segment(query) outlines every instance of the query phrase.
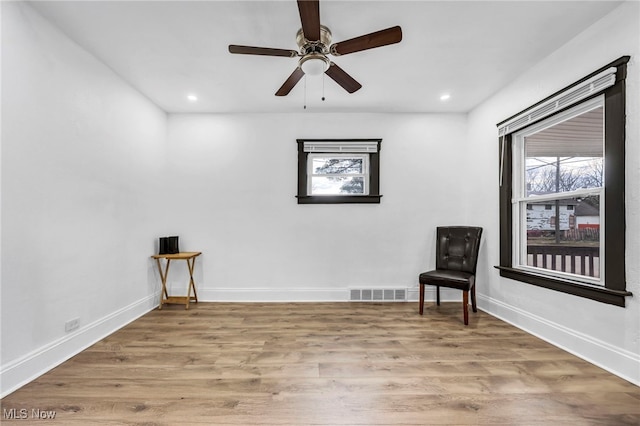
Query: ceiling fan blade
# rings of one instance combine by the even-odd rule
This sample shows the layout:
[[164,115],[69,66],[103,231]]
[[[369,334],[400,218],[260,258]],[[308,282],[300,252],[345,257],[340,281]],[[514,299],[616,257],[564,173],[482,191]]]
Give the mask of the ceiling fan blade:
[[297,67],[280,88],[275,94],[277,96],[284,96],[288,95],[293,88],[304,75],[305,74],[300,67]]
[[388,45],[400,42],[402,39],[402,31],[400,26],[396,26],[382,30],[376,32],[353,38],[348,40],[333,44],[330,48],[331,54],[338,56],[361,51],[369,49]]
[[349,93],[353,93],[358,90],[363,86],[359,83],[343,70],[338,66],[335,63],[331,62],[329,67],[324,73],[331,78],[342,87]]
[[237,54],[261,55],[266,56],[275,56],[290,57],[294,57],[298,56],[298,52],[294,50],[271,48],[258,47],[237,45],[229,45],[228,49],[230,53]]
[[320,23],[319,4],[319,0],[299,0],[297,1],[304,37],[310,41],[316,41],[320,40]]

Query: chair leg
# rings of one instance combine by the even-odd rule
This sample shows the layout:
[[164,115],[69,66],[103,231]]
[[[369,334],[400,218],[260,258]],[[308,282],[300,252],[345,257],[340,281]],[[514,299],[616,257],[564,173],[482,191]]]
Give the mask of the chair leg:
[[471,293],[472,309],[474,313],[477,312],[476,296],[475,285],[471,287]]
[[440,286],[436,286],[436,298],[437,306],[440,306]]
[[468,325],[468,291],[463,291],[463,306],[464,324],[467,325]]
[[420,299],[419,304],[419,314],[422,315],[423,315],[424,300],[425,284],[420,283],[419,288],[420,286],[419,295],[420,296],[419,299]]

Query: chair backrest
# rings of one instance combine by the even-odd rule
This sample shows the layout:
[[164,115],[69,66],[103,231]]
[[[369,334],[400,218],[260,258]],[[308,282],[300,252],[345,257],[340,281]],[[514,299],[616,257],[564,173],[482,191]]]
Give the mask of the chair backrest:
[[482,227],[454,226],[447,227],[437,227],[437,234],[436,261],[436,269],[446,269],[466,272],[475,274],[482,231]]

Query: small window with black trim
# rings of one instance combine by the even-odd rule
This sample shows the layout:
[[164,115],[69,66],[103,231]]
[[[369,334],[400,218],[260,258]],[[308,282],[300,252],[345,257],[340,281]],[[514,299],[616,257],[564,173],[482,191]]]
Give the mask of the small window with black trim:
[[380,203],[379,184],[379,159],[381,143],[381,139],[350,139],[346,140],[338,139],[298,139],[298,204]]

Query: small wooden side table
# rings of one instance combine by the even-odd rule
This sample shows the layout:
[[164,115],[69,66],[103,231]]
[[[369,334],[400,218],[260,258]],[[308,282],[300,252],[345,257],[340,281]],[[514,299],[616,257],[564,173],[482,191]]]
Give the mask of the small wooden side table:
[[[159,309],[162,309],[162,304],[185,304],[185,309],[189,309],[189,305],[190,301],[198,302],[197,295],[193,275],[195,264],[195,260],[202,252],[179,252],[181,253],[169,254],[161,254],[151,256],[156,260],[162,283],[162,291]],[[188,288],[187,296],[169,296],[166,285],[169,268],[171,260],[187,260],[190,278]],[[162,267],[161,258],[166,260],[164,271]]]

